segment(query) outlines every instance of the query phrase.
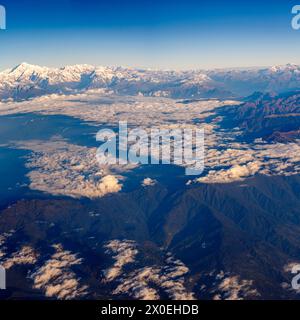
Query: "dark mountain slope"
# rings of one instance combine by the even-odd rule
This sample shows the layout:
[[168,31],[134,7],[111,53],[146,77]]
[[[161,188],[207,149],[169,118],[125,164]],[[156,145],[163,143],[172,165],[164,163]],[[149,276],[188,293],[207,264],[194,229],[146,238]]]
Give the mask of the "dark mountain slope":
[[[96,201],[60,199],[20,201],[0,214],[0,233],[7,232],[12,229],[18,230],[17,235],[10,240],[10,251],[25,243],[42,251],[50,244],[59,242],[73,248],[81,248],[86,260],[91,262],[83,274],[89,270],[96,278],[101,276],[94,271],[95,265],[107,264],[101,245],[106,241],[117,238],[135,240],[141,245],[148,259],[161,263],[161,257],[159,253],[161,249],[170,251],[190,268],[189,282],[198,298],[209,298],[214,291],[217,273],[223,272],[254,281],[254,286],[263,298],[286,298],[297,297],[293,292],[282,288],[282,282],[290,283],[292,275],[284,271],[284,266],[291,262],[300,261],[300,177],[267,177],[259,176],[242,183],[235,183],[224,185],[207,185],[203,184],[191,186],[176,192],[169,193],[161,184],[126,193],[122,193],[105,197]],[[109,289],[96,287],[94,294],[99,296]],[[199,289],[200,282],[205,283],[206,289]],[[86,273],[83,278],[89,278]]]

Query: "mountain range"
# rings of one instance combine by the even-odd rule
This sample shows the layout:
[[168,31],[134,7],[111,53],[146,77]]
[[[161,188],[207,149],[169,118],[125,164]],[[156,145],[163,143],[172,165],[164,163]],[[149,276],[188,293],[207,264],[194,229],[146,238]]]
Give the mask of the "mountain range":
[[243,136],[251,140],[258,138],[261,138],[270,142],[290,142],[300,138],[300,109],[299,105],[300,101],[300,92],[297,91],[280,94],[273,94],[256,92],[245,99],[246,101],[237,108],[230,106],[220,111],[226,120],[225,121],[233,127],[237,126],[242,130]]
[[[17,195],[0,204],[0,262],[7,270],[8,290],[0,292],[0,299],[263,299],[299,299],[299,292],[291,288],[293,266],[299,264],[300,248],[300,196],[299,161],[296,144],[300,136],[300,66],[290,65],[269,68],[241,70],[158,71],[123,68],[97,67],[86,65],[67,66],[59,69],[22,64],[0,73],[0,93],[1,105],[10,109],[8,114],[2,116],[2,140],[14,140],[8,152],[2,144],[1,155],[5,170],[1,197],[15,189]],[[70,98],[53,96],[41,107],[37,101],[4,103],[12,100],[19,101],[50,94],[67,94],[82,93],[92,88],[114,93],[106,109],[97,117],[95,111],[104,109],[105,103],[99,103],[91,112],[91,118],[105,120],[104,116],[111,108],[114,122],[128,103],[127,113],[138,123],[147,123],[144,118],[156,119],[166,125],[164,114],[170,123],[199,119],[215,130],[207,134],[208,147],[206,167],[210,174],[207,180],[187,181],[183,168],[167,166],[142,167],[123,173],[124,190],[94,198],[82,197],[74,198],[66,193],[57,194],[52,191],[58,184],[63,191],[90,176],[89,184],[82,184],[86,188],[93,185],[93,164],[88,147],[94,137],[91,123],[87,127],[81,122],[73,122],[74,109],[83,112],[91,109],[102,94],[90,92],[89,100],[78,105]],[[231,103],[210,109],[202,103],[213,104],[221,101],[197,101],[197,99],[239,97],[239,104]],[[177,100],[131,97],[132,101],[151,100],[150,108],[145,102],[140,113],[139,103],[130,103],[127,98],[118,95],[138,95],[184,99],[181,104]],[[60,114],[64,103],[56,98],[70,100],[69,117]],[[26,148],[26,155],[13,152],[17,141]],[[68,140],[69,144],[53,140],[57,134]],[[43,189],[30,189],[28,179]],[[148,115],[152,107],[156,117]],[[11,165],[15,171],[12,175],[8,169]],[[53,110],[60,102],[61,110]],[[288,153],[297,154],[289,159]],[[22,169],[19,178],[17,167]],[[177,117],[184,112],[185,118]],[[152,100],[160,103],[153,105]]]
[[[83,203],[77,200],[67,199],[43,199],[21,200],[0,213],[0,233],[9,235],[12,229],[16,231],[6,243],[5,254],[13,257],[5,263],[10,263],[7,275],[15,290],[10,289],[6,294],[10,298],[30,297],[43,298],[39,290],[32,290],[32,270],[41,264],[46,264],[50,274],[49,258],[53,250],[50,244],[60,243],[69,250],[80,252],[85,262],[73,270],[80,278],[82,283],[89,284],[90,292],[85,298],[134,298],[136,294],[143,292],[151,293],[150,287],[163,291],[164,287],[153,282],[147,271],[155,273],[158,267],[164,263],[164,252],[171,252],[190,269],[184,282],[197,299],[227,298],[234,299],[284,299],[297,298],[297,293],[286,288],[292,276],[287,269],[288,263],[298,261],[300,252],[299,233],[300,229],[299,208],[299,177],[282,177],[268,178],[260,176],[247,181],[247,185],[241,188],[240,183],[229,184],[225,189],[222,185],[209,185],[193,186],[171,192],[163,184],[140,189],[129,193],[105,197],[96,201]],[[102,245],[117,238],[122,239],[134,239],[136,246],[123,240],[123,247],[117,247],[118,255],[114,256],[120,265],[124,264],[124,271],[117,269],[110,269],[109,281],[105,280],[106,273],[100,271],[113,263]],[[40,258],[36,266],[32,265],[33,256],[23,252],[14,257],[13,252],[18,248],[21,252],[23,246],[32,247]],[[131,281],[135,288],[132,292],[130,287],[124,292],[121,285]],[[172,272],[178,274],[174,276],[172,281],[180,276],[179,269],[172,267]],[[177,282],[175,286],[178,294],[182,291]],[[48,297],[53,297],[49,288]],[[147,267],[154,264],[155,268]],[[55,279],[50,275],[50,280]]]
[[22,63],[16,67],[0,72],[0,100],[21,100],[53,93],[62,94],[71,94],[91,89],[101,88],[122,95],[131,95],[160,96],[174,98],[229,98],[246,96],[251,94],[255,91],[280,93],[297,89],[300,85],[300,66],[291,64],[267,68],[219,70],[163,71],[159,70],[139,69],[119,67],[108,67],[85,65],[66,66],[62,68],[50,68]]

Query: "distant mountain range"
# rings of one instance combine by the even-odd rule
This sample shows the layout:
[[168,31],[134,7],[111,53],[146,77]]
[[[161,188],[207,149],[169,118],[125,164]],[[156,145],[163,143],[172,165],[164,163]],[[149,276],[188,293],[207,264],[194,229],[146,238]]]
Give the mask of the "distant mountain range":
[[257,92],[246,98],[246,102],[241,104],[238,108],[230,106],[221,111],[226,119],[225,121],[230,122],[231,127],[237,126],[243,130],[243,135],[251,139],[262,138],[267,141],[286,142],[290,142],[300,138],[300,91],[295,91],[282,94],[266,94]]
[[42,67],[23,63],[11,69],[0,72],[0,100],[8,99],[21,100],[52,93],[63,94],[69,94],[97,88],[102,88],[123,95],[133,95],[158,96],[174,98],[231,98],[249,95],[256,91],[281,93],[286,91],[297,90],[300,86],[300,66],[291,64],[260,69],[244,69],[222,70],[161,71],[136,69],[119,67],[97,67],[89,65],[77,65],[60,68],[54,68]]

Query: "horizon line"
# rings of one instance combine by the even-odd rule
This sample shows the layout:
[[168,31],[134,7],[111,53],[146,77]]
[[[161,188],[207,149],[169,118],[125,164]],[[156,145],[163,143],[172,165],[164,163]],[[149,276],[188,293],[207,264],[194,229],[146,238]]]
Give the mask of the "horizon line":
[[139,66],[119,65],[107,65],[103,64],[103,65],[99,64],[79,63],[69,64],[58,66],[45,65],[29,63],[25,61],[22,62],[14,65],[14,66],[2,69],[0,69],[0,73],[8,70],[12,70],[24,64],[31,66],[35,66],[44,68],[55,69],[62,69],[68,66],[70,67],[75,66],[89,66],[97,68],[97,67],[114,68],[118,68],[138,70],[149,71],[160,71],[164,72],[173,71],[179,72],[200,71],[207,71],[230,70],[240,70],[259,69],[276,67],[289,66],[289,65],[300,66],[300,64],[287,62],[289,63],[273,65],[268,65],[246,66],[234,66],[230,67],[202,68],[201,67],[193,68],[180,69],[174,68],[155,68]]

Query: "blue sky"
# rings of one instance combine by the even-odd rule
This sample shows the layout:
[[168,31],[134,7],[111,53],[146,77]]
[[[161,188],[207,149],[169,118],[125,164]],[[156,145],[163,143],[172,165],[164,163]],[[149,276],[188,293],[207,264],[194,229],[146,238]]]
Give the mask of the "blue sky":
[[0,69],[11,67],[23,61],[35,64],[54,66],[62,66],[67,64],[86,63],[98,65],[122,65],[126,66],[171,69],[209,68],[261,66],[290,63],[300,63],[300,30],[296,31],[291,28],[291,9],[298,1],[271,0],[244,2],[240,1],[162,0],[111,0],[107,1],[77,0],[8,0],[0,0],[0,4],[5,5],[7,12],[7,30],[0,32]]

